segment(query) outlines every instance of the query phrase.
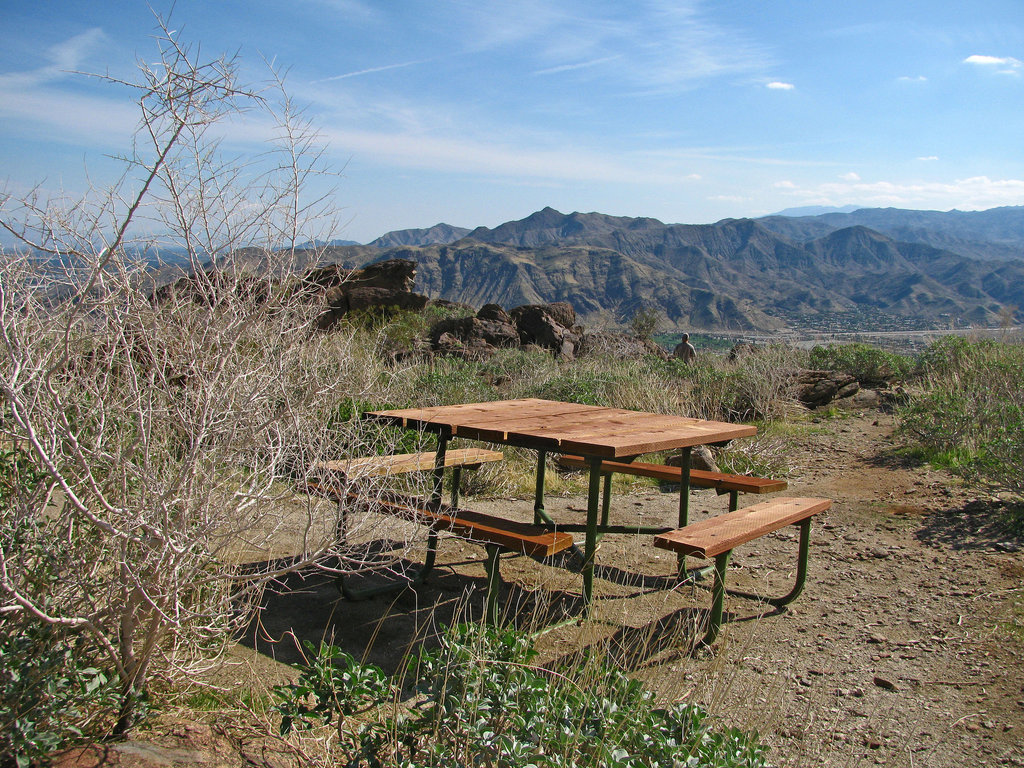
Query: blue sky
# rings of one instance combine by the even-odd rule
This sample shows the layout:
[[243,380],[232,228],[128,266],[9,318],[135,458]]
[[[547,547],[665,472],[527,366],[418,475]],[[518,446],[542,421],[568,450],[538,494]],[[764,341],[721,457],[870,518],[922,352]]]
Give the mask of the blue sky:
[[[666,222],[704,223],[816,204],[971,210],[1024,203],[1024,4],[1017,0],[841,0],[602,1],[339,0],[177,0],[170,24],[208,55],[239,51],[245,78],[264,79],[264,58],[287,70],[287,87],[327,140],[342,224],[332,235],[365,243],[389,230],[433,225],[494,226],[544,208],[658,218]],[[70,71],[107,72],[128,77],[137,58],[152,57],[154,20],[147,3],[121,0],[0,0],[0,185],[18,195],[33,186],[74,191],[111,178],[109,155],[123,150],[137,120],[129,95]],[[230,139],[239,151],[260,150],[255,133],[239,123]],[[152,6],[165,15],[172,7],[153,0]]]

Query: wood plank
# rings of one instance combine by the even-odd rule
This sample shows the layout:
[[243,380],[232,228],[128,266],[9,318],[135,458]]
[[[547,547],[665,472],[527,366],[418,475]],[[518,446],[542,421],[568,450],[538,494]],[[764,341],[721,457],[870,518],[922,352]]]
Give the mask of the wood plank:
[[682,528],[655,536],[655,546],[680,553],[699,555],[706,558],[714,557],[739,545],[828,509],[832,500],[816,498],[778,498],[728,513],[705,519]]
[[[690,485],[698,487],[713,488],[724,491],[737,491],[758,494],[770,493],[784,490],[789,486],[785,480],[770,479],[693,469],[690,473]],[[604,460],[600,471],[647,477],[677,483],[681,481],[681,467],[641,462],[625,463]],[[588,469],[588,464],[582,456],[563,455],[558,458],[558,463],[569,468]]]
[[[342,473],[353,479],[364,477],[383,476],[435,469],[436,452],[423,452],[420,453],[357,457],[348,459],[316,463],[313,468]],[[477,466],[483,463],[499,461],[503,459],[502,452],[476,448],[446,450],[444,467],[465,466]]]
[[730,428],[685,429],[677,430],[667,429],[644,434],[607,435],[599,439],[585,440],[570,439],[562,440],[560,444],[564,451],[574,453],[580,453],[608,458],[619,458],[731,440],[756,434],[756,427],[740,425],[726,425]]

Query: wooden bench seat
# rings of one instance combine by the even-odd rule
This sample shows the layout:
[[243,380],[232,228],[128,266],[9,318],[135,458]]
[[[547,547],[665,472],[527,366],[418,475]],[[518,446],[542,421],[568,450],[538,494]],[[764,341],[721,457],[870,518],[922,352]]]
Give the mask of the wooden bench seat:
[[[430,529],[426,562],[418,574],[408,582],[420,583],[433,566],[436,554],[438,533],[445,532],[484,546],[487,550],[486,570],[487,574],[486,618],[491,623],[496,615],[498,591],[500,587],[499,555],[501,550],[541,558],[550,557],[573,546],[573,536],[568,532],[551,530],[544,527],[453,507],[443,504],[432,505],[395,494],[388,494],[377,497],[367,497],[332,484],[307,483],[309,491],[336,498],[340,503],[394,516],[425,525]],[[339,580],[339,586],[348,599],[361,599],[369,594],[355,592],[346,588],[343,580]]]
[[[735,510],[738,506],[738,493],[766,494],[786,490],[787,481],[742,475],[691,469],[690,474],[690,485],[694,487],[714,488],[720,493],[730,493],[730,510]],[[625,463],[605,460],[601,464],[601,473],[616,473],[647,477],[673,483],[681,483],[681,467],[650,463],[638,462]],[[587,468],[587,462],[582,456],[563,455],[558,458],[558,463],[565,467],[581,469]]]
[[[724,582],[730,554],[735,547],[791,524],[800,525],[800,545],[796,586],[782,598],[768,598],[767,603],[776,606],[784,606],[798,597],[806,579],[811,516],[830,508],[831,500],[818,498],[777,498],[696,522],[679,529],[656,535],[654,539],[655,546],[674,551],[681,556],[694,555],[706,558],[715,558],[715,581],[712,589],[713,597],[708,629],[702,643],[709,646],[717,636],[721,625],[725,591]],[[758,597],[748,593],[730,592],[745,597]]]
[[[322,462],[315,464],[314,468],[343,474],[353,480],[366,477],[383,476],[421,471],[429,471],[435,469],[436,453],[430,452],[369,456]],[[475,468],[484,463],[502,461],[503,452],[476,448],[448,449],[444,457],[443,467],[458,467]]]

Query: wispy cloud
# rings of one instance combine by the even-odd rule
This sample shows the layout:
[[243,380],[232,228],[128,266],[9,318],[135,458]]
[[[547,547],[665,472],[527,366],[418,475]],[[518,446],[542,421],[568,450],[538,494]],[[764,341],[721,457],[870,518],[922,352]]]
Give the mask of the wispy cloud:
[[1012,57],[1000,57],[976,54],[966,57],[963,61],[963,63],[991,69],[1000,74],[1019,75],[1024,71],[1024,62]]
[[916,76],[902,76],[896,79],[900,82],[911,83],[923,83],[928,81],[928,77],[921,75]]
[[917,158],[918,161],[927,162],[931,162],[940,160],[938,156],[930,155],[932,156],[921,156]]
[[943,182],[915,182],[907,183],[884,181],[831,182],[813,186],[784,188],[786,195],[808,204],[840,205],[852,202],[866,206],[892,206],[896,207],[977,210],[1009,205],[1024,205],[1024,179],[993,179],[987,176],[976,176]]
[[602,57],[588,61],[545,68],[534,72],[535,75],[547,75],[588,68],[598,66],[609,62],[618,60],[623,57],[620,53],[615,55]]
[[609,81],[642,93],[665,93],[691,88],[700,81],[725,75],[759,74],[775,63],[770,49],[739,29],[723,25],[702,12],[700,0],[645,0],[633,4],[552,3],[540,0],[526,0],[521,2],[482,6],[476,11],[459,10],[461,23],[469,25],[468,35],[477,49],[515,49],[517,54],[532,55],[536,61],[535,74],[589,76],[600,65],[615,59],[615,69],[600,71]]
[[790,91],[795,89],[795,85],[791,83],[779,81],[773,81],[766,84],[766,88],[773,90],[779,90]]
[[403,68],[420,64],[425,63],[426,60],[416,60],[411,61],[373,67],[310,81],[312,83],[321,83],[334,81],[357,77],[374,73]]

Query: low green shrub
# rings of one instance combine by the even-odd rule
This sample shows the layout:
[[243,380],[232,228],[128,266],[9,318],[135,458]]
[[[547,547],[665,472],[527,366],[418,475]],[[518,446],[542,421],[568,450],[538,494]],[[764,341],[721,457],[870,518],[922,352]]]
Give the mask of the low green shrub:
[[[417,697],[415,707],[395,710],[392,716],[369,718],[351,726],[338,742],[349,765],[451,768],[473,765],[500,765],[509,768],[591,766],[632,768],[663,766],[698,768],[752,768],[767,765],[755,734],[732,728],[712,729],[705,711],[690,703],[659,706],[644,685],[594,657],[566,669],[548,669],[536,664],[536,653],[529,636],[513,631],[466,624],[447,629],[435,650],[422,650],[411,663]],[[384,701],[397,700],[399,692],[372,667],[363,667],[332,646],[322,646],[318,655],[304,667],[297,683],[275,689],[282,715],[282,732],[336,718],[340,728],[354,713],[375,711]]]
[[[34,614],[13,610],[3,614],[0,635],[0,766],[28,766],[42,760],[56,749],[69,746],[79,739],[99,737],[108,732],[120,700],[114,681],[95,663],[96,653],[87,636],[60,625],[48,623]],[[16,562],[29,577],[17,586],[25,596],[47,606],[47,597],[59,582],[61,565],[55,552],[45,544],[56,536],[40,513],[46,477],[16,447],[0,451],[0,548],[5,566],[14,572]]]
[[947,467],[972,480],[983,480],[1018,493],[1024,492],[1024,477],[1020,462],[1024,449],[1024,347],[991,341],[972,341],[960,338],[946,338],[931,346],[920,358],[923,391],[899,412],[901,431],[919,446],[927,460]]
[[879,387],[906,379],[914,369],[914,362],[911,358],[862,343],[853,343],[841,345],[817,346],[810,351],[808,364],[812,369],[834,370],[843,372],[853,376],[865,387]]

